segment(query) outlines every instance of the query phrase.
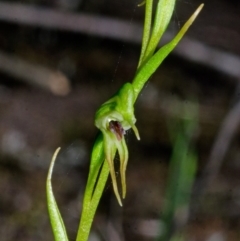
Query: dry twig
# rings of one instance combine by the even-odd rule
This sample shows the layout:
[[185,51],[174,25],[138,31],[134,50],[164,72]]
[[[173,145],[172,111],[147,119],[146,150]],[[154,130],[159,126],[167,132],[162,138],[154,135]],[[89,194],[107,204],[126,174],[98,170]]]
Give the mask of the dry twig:
[[[77,32],[92,35],[136,43],[141,43],[142,25],[127,21],[114,19],[101,16],[91,15],[81,13],[81,14],[70,13],[47,9],[46,8],[34,7],[16,3],[7,3],[0,2],[0,20],[15,23],[46,28]],[[236,78],[240,79],[240,59],[238,56],[212,48],[192,39],[185,37],[174,51],[172,51],[184,58],[209,66],[214,69]],[[172,34],[168,33],[163,37],[163,42],[166,42],[173,38]]]
[[0,52],[0,71],[19,79],[29,84],[34,85],[46,90],[50,91],[54,94],[59,95],[67,95],[70,91],[70,85],[69,81],[65,75],[58,71],[50,69],[46,67],[28,62],[16,56],[11,55]]

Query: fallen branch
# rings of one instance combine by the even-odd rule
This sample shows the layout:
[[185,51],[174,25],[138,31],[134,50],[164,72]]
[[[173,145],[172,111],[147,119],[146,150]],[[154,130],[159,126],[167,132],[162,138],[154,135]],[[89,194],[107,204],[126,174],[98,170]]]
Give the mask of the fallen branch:
[[[8,22],[40,27],[45,28],[56,29],[64,31],[69,31],[93,35],[103,37],[140,44],[141,42],[142,29],[141,24],[134,23],[132,22],[99,16],[86,14],[81,13],[81,14],[70,13],[38,7],[34,7],[16,3],[8,3],[0,2],[0,20]],[[200,63],[235,78],[240,79],[240,59],[238,56],[212,48],[192,39],[185,37],[173,52],[181,56],[194,62]],[[163,39],[163,43],[169,41],[173,37],[171,33],[166,33]]]
[[57,95],[67,95],[70,91],[70,85],[69,81],[65,75],[58,71],[50,69],[46,67],[28,62],[18,57],[0,52],[0,71],[19,79],[29,84],[37,86],[41,88],[49,91]]

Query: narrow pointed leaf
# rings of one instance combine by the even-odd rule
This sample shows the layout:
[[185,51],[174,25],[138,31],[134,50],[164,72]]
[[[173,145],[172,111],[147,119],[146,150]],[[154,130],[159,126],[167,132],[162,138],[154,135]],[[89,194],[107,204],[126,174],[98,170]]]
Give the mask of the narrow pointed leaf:
[[46,185],[47,197],[47,203],[50,220],[55,240],[56,241],[68,241],[68,239],[65,227],[55,199],[52,188],[51,181],[52,174],[54,165],[57,155],[60,150],[60,148],[58,148],[55,152],[51,161],[50,167],[48,173]]

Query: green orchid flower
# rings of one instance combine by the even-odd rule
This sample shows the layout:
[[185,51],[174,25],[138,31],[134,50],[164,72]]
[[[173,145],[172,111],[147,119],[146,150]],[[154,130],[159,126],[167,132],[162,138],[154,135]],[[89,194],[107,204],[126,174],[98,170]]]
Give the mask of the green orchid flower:
[[182,38],[201,10],[203,6],[202,3],[199,7],[184,25],[177,35],[171,41],[155,52],[158,44],[170,21],[175,4],[175,0],[159,0],[157,7],[153,27],[152,24],[152,0],[146,0],[146,9],[144,29],[141,52],[137,70],[132,83],[125,83],[117,93],[99,108],[95,116],[95,126],[103,133],[103,142],[105,158],[108,163],[113,185],[113,190],[120,205],[122,206],[122,204],[117,185],[114,163],[116,152],[118,152],[120,159],[120,174],[122,189],[122,198],[125,198],[126,194],[126,169],[129,155],[124,136],[127,130],[132,128],[138,140],[140,140],[138,131],[135,125],[136,121],[134,113],[134,104],[139,94],[146,83],[162,62],[175,47]]
[[[152,21],[153,9],[153,0],[145,0],[142,5],[145,5],[145,17],[142,44],[141,52],[137,69],[134,77],[132,83],[125,83],[115,95],[103,104],[98,109],[95,116],[95,126],[102,132],[97,136],[92,151],[88,179],[84,195],[82,213],[77,235],[76,241],[87,241],[94,216],[108,178],[110,171],[114,192],[119,203],[122,206],[121,198],[118,189],[114,164],[114,157],[118,152],[120,161],[120,174],[122,190],[122,198],[126,198],[126,171],[129,154],[125,139],[125,135],[129,128],[133,130],[137,139],[140,140],[139,132],[135,124],[136,120],[134,113],[134,105],[142,89],[150,77],[157,69],[162,62],[175,47],[182,38],[190,26],[194,21],[203,7],[202,3],[181,29],[177,35],[168,43],[156,51],[159,42],[167,27],[172,16],[176,0],[158,0],[154,21]],[[58,151],[56,151],[51,163],[47,180],[47,198],[49,214],[54,235],[56,241],[68,241],[67,233],[53,193],[51,183],[52,170]]]
[[134,101],[135,103],[134,89],[130,83],[125,83],[118,93],[109,100],[102,105],[97,112],[95,118],[95,123],[96,127],[100,129],[103,135],[103,141],[105,157],[108,163],[113,185],[113,189],[120,205],[122,206],[122,204],[117,185],[115,170],[114,165],[114,159],[117,151],[120,159],[120,173],[122,189],[122,198],[125,198],[126,194],[126,175],[125,173],[127,165],[129,155],[128,150],[124,136],[126,133],[126,131],[132,128],[134,132],[137,139],[140,140],[140,139],[137,127],[135,126],[136,120],[134,113]]

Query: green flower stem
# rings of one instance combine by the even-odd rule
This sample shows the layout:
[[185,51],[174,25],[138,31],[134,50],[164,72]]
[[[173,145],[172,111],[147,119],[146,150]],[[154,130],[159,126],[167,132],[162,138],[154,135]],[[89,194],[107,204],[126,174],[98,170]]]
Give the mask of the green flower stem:
[[103,146],[103,135],[100,133],[97,137],[94,144],[92,151],[90,166],[90,168],[87,183],[85,190],[83,204],[83,206],[88,205],[91,201],[93,194],[94,189],[100,169],[105,158]]
[[156,70],[162,62],[168,55],[176,46],[182,38],[183,36],[196,18],[202,9],[204,5],[205,4],[201,4],[189,19],[184,25],[172,41],[165,45],[161,48],[152,56],[148,62],[141,67],[137,72],[133,80],[132,84],[134,89],[135,95],[135,102],[137,98],[143,87],[150,77]]
[[108,164],[105,160],[103,141],[103,136],[101,132],[96,139],[93,148],[91,158],[89,174],[85,192],[84,191],[83,208],[81,218],[77,235],[77,241],[87,241],[91,227],[96,210],[104,189],[109,173],[109,169]]
[[107,179],[109,175],[109,170],[108,163],[104,160],[103,165],[101,171],[94,193],[90,202],[86,203],[83,205],[83,211],[82,209],[81,219],[77,235],[76,241],[87,241],[88,239],[91,227],[95,214],[98,205],[104,189]]

